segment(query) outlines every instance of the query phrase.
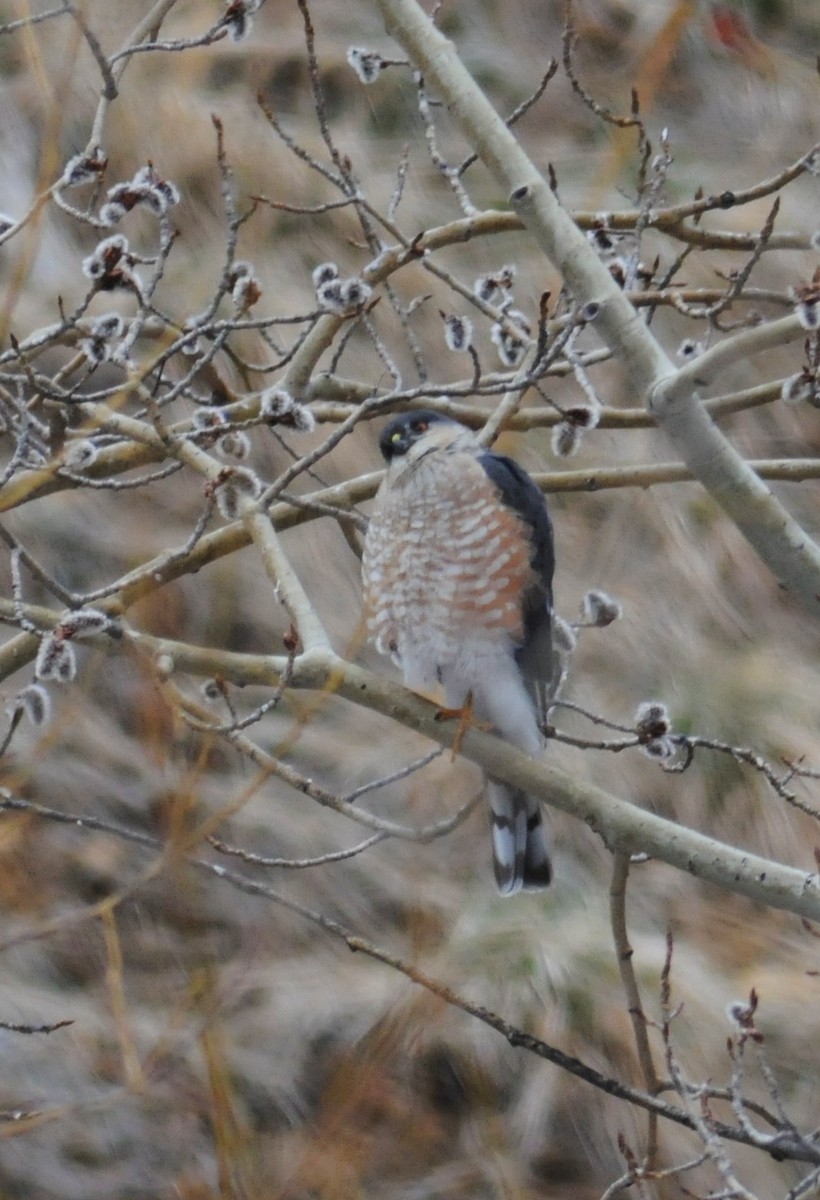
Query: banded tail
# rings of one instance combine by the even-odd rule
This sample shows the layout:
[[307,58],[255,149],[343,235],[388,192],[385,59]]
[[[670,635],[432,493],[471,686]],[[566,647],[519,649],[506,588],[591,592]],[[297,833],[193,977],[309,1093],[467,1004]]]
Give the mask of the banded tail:
[[550,884],[552,871],[547,838],[538,801],[518,789],[490,780],[487,785],[490,808],[494,874],[501,895],[510,896],[522,890],[541,890]]

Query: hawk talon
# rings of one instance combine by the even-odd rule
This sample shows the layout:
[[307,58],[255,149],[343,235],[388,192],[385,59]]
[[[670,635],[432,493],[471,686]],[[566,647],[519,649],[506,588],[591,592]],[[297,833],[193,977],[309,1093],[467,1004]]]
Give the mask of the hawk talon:
[[477,720],[474,715],[472,699],[472,694],[469,694],[464,705],[457,708],[439,707],[434,717],[435,721],[456,720],[460,722],[451,748],[453,761],[459,753],[464,735],[471,726],[484,731],[492,731],[493,727],[490,723]]

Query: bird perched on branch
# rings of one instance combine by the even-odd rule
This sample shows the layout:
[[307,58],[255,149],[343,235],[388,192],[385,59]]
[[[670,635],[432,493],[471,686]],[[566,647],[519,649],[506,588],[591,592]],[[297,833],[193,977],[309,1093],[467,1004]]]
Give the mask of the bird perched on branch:
[[[382,653],[390,654],[402,669],[406,686],[423,691],[443,686],[447,707],[468,710],[516,747],[536,756],[544,746],[538,719],[546,716],[547,691],[552,672],[552,579],[554,564],[552,529],[544,499],[529,475],[515,461],[487,450],[467,427],[434,411],[414,411],[393,419],[380,436],[380,448],[387,462],[387,474],[378,493],[365,542],[363,576],[369,636]],[[495,878],[502,894],[547,887],[552,873],[539,802],[515,787],[491,778],[488,783]]]

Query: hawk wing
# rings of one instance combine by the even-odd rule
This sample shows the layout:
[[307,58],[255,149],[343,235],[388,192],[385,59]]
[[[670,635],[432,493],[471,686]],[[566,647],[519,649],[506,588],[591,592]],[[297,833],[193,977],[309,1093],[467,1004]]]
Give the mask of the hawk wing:
[[524,633],[524,640],[515,655],[526,684],[536,702],[541,718],[546,716],[546,696],[553,669],[551,625],[554,560],[553,530],[542,494],[527,472],[510,458],[490,452],[477,455],[478,461],[498,491],[504,504],[516,513],[523,523],[530,545],[530,559],[535,579],[521,598]]

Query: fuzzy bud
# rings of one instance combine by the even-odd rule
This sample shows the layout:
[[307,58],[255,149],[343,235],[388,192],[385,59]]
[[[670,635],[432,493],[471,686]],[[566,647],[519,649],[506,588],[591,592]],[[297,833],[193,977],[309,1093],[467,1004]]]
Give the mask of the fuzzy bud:
[[83,271],[88,278],[96,279],[104,273],[107,265],[114,265],[119,262],[122,257],[128,254],[129,247],[127,239],[121,235],[113,235],[99,242],[94,252],[82,262]]
[[781,400],[790,405],[796,405],[806,403],[816,407],[820,407],[820,390],[817,376],[811,369],[807,368],[801,372],[784,380],[781,390]]
[[109,200],[101,206],[99,216],[102,223],[106,226],[111,227],[117,224],[126,214],[128,210],[126,206],[118,201]]
[[227,469],[215,486],[215,497],[219,512],[227,520],[236,520],[240,515],[241,503],[242,499],[256,499],[261,493],[262,489],[260,481],[253,471],[246,468],[237,467]]
[[227,27],[229,35],[234,42],[239,42],[249,35],[252,25],[251,14],[257,12],[263,0],[227,0],[227,6],[220,23],[223,27]]
[[802,327],[809,332],[816,332],[820,326],[820,266],[815,271],[811,281],[807,283],[802,283],[789,289],[790,296],[794,302],[796,315]]
[[647,743],[664,738],[671,731],[671,722],[665,705],[657,701],[644,701],[638,707],[635,717],[635,726],[636,732],[641,742]]
[[758,994],[753,988],[750,992],[748,1001],[733,1001],[726,1008],[726,1015],[728,1019],[736,1028],[743,1039],[750,1039],[760,1044],[764,1041],[763,1035],[757,1028],[755,1024],[755,1016],[758,1005]]
[[525,354],[527,341],[530,333],[530,325],[524,313],[514,309],[509,309],[506,314],[507,319],[505,323],[498,322],[491,327],[491,340],[497,346],[499,357],[505,366],[513,368],[520,364]]
[[36,680],[66,683],[71,682],[76,676],[76,659],[73,649],[69,643],[55,633],[48,633],[42,637],[34,665],[34,672]]
[[552,623],[552,635],[555,648],[563,654],[570,654],[575,650],[577,643],[577,637],[571,625],[557,614],[553,614]]
[[164,192],[157,189],[146,187],[141,198],[141,203],[151,211],[156,216],[160,216],[164,215],[168,207]]
[[528,337],[531,332],[531,326],[525,314],[519,310],[510,308],[506,311],[507,321],[524,337]]
[[[619,288],[624,289],[627,283],[629,270],[629,264],[627,259],[622,256],[616,256],[608,261],[607,266],[609,273]],[[599,306],[595,306],[595,313],[596,317],[599,310]],[[591,306],[584,306],[587,309]]]
[[526,342],[523,336],[519,336],[508,327],[497,322],[491,329],[491,340],[496,345],[501,362],[507,367],[514,368],[520,364],[526,351]]
[[606,260],[619,253],[620,247],[625,235],[617,233],[606,226],[606,221],[589,230],[586,235],[587,239],[598,252],[601,257]]
[[105,339],[120,337],[124,330],[124,322],[120,314],[112,312],[100,316],[94,319],[90,327],[91,337]]
[[360,310],[369,300],[371,293],[371,287],[356,276],[345,281],[341,285],[342,299],[347,312],[354,312]]
[[130,252],[127,239],[118,233],[105,239],[99,243],[92,254],[83,260],[82,269],[87,278],[92,279],[101,290],[109,290],[137,282],[131,269],[134,259]]
[[385,65],[384,61],[378,52],[358,47],[350,46],[347,51],[347,62],[356,74],[362,84],[369,85],[376,81]]
[[453,352],[466,352],[472,344],[473,334],[472,322],[467,317],[454,315],[444,316],[444,333],[446,346]]
[[134,178],[133,183],[135,187],[146,187],[156,194],[148,200],[149,205],[161,214],[171,207],[178,205],[181,197],[178,189],[174,183],[162,178],[150,162],[145,166],[139,169]]
[[274,387],[265,390],[260,395],[260,415],[273,420],[277,419],[290,413],[293,409],[295,403],[292,396],[283,388]]
[[622,614],[621,604],[603,591],[593,589],[587,592],[582,602],[582,616],[585,624],[604,628],[620,618]]
[[214,431],[229,423],[229,419],[223,410],[214,406],[208,406],[197,409],[193,414],[192,421],[193,429],[204,431]]
[[262,289],[256,277],[249,272],[235,278],[232,287],[231,294],[233,302],[239,312],[248,311],[261,298]]
[[820,325],[820,298],[804,299],[795,305],[795,311],[801,326],[806,330],[812,332],[817,330]]
[[90,152],[77,154],[70,159],[66,165],[58,185],[65,188],[75,187],[98,179],[104,171],[107,165],[107,157],[100,147],[94,147]]
[[571,457],[579,451],[582,439],[580,427],[570,421],[562,420],[553,427],[551,438],[551,446],[553,454],[559,458],[566,458]]
[[108,191],[105,204],[100,209],[100,219],[107,225],[114,225],[138,205],[146,206],[156,217],[164,216],[170,206],[178,204],[180,197],[175,185],[161,178],[151,163],[139,169],[132,180],[116,184]]
[[312,273],[312,280],[314,288],[318,289],[324,284],[331,282],[339,278],[339,270],[336,264],[332,262],[326,262],[317,266]]
[[600,421],[601,411],[599,407],[589,404],[576,404],[565,409],[563,414],[564,420],[574,426],[579,430],[590,430],[596,428]]
[[316,424],[315,418],[307,406],[298,402],[284,389],[275,387],[266,390],[260,394],[260,414],[271,424],[286,424],[300,432],[312,432]]
[[116,313],[107,313],[93,320],[90,326],[90,336],[79,341],[79,347],[91,365],[98,365],[112,357],[112,349],[108,342],[110,338],[120,337],[124,329],[124,323],[122,317]]
[[474,281],[473,290],[475,296],[484,303],[492,303],[498,291],[497,283],[492,275],[486,275],[478,278]]
[[526,346],[524,341],[504,331],[498,342],[498,351],[501,362],[508,368],[515,368],[520,365],[524,357]]
[[505,264],[499,270],[485,274],[474,281],[473,291],[477,298],[485,303],[499,303],[512,286],[516,271],[515,264]]
[[85,338],[78,341],[78,347],[85,357],[90,366],[96,366],[104,362],[109,356],[110,351],[105,341],[101,339],[89,338]]
[[63,464],[72,471],[83,471],[92,465],[98,456],[97,446],[89,439],[78,439],[69,443],[63,455]]
[[11,718],[20,710],[34,727],[42,727],[50,721],[52,708],[50,696],[45,688],[38,684],[31,684],[16,694],[6,706],[6,712]]
[[113,623],[111,618],[100,610],[89,607],[85,607],[70,612],[62,616],[59,624],[54,632],[64,639],[103,632],[111,633]]
[[784,403],[791,405],[795,405],[799,403],[801,399],[801,394],[802,372],[786,378],[783,382],[781,389],[781,398]]
[[250,439],[244,431],[236,430],[230,430],[219,437],[216,444],[219,451],[223,456],[240,461],[249,457],[251,448]]
[[320,308],[337,315],[344,315],[344,302],[342,297],[341,284],[338,279],[330,279],[319,285],[316,292],[317,298]]
[[371,293],[370,287],[362,280],[356,277],[345,279],[331,279],[321,284],[317,289],[317,299],[320,306],[327,311],[340,316],[349,316],[359,311],[367,302]]
[[306,405],[295,403],[290,416],[290,423],[295,431],[307,433],[313,432],[316,427],[316,418]]
[[659,737],[640,745],[641,751],[649,758],[655,761],[666,762],[673,758],[676,752],[676,746],[674,740],[670,737]]

